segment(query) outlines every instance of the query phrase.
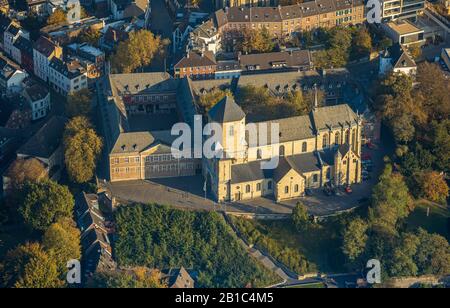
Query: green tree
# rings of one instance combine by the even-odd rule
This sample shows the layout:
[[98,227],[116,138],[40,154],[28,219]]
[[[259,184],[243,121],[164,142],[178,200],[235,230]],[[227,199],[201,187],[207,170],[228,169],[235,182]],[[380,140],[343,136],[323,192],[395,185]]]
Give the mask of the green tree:
[[92,110],[92,106],[91,102],[92,98],[89,89],[82,89],[82,90],[69,94],[67,98],[66,107],[66,114],[70,117],[83,116],[87,117],[91,115]]
[[20,288],[53,288],[62,287],[64,283],[58,277],[57,267],[55,262],[45,251],[39,243],[27,243],[8,252],[0,268],[2,275],[0,275],[0,284],[4,287],[9,288],[13,287]]
[[117,73],[133,73],[136,69],[141,68],[150,64],[156,54],[161,50],[163,50],[161,40],[159,36],[155,36],[152,32],[145,30],[142,30],[130,33],[129,38],[125,41],[119,43],[116,53],[112,58],[112,70]]
[[103,144],[102,139],[97,135],[90,122],[84,117],[74,117],[66,126],[64,136],[64,149],[65,163],[69,177],[73,182],[80,183],[84,183],[93,178],[97,162],[101,153]]
[[450,173],[450,120],[448,119],[439,123],[435,121],[432,122],[431,127],[432,147],[432,151],[436,158],[435,164],[438,169],[447,173]]
[[306,206],[302,203],[298,201],[292,212],[292,220],[294,224],[298,230],[305,230],[309,227],[311,223],[309,217]]
[[442,236],[435,234],[430,234],[420,228],[418,232],[419,244],[414,259],[421,274],[446,275],[450,275],[450,246],[447,240]]
[[69,218],[63,218],[49,227],[44,234],[42,241],[42,245],[47,252],[56,263],[60,279],[64,279],[67,273],[67,261],[74,259],[79,260],[81,257],[80,232],[73,220]]
[[387,165],[380,177],[379,183],[374,187],[372,196],[373,204],[370,210],[370,221],[373,228],[388,234],[397,234],[396,225],[399,220],[406,218],[413,209],[413,201],[411,197],[407,186],[402,175],[398,173],[392,173],[392,165]]
[[25,223],[34,229],[44,231],[53,223],[59,219],[65,217],[71,217],[73,213],[74,200],[72,195],[66,186],[62,186],[51,180],[46,180],[37,183],[27,182],[22,190],[23,194],[23,199],[20,205],[19,211],[22,216]]
[[391,277],[412,276],[416,276],[418,273],[418,268],[414,260],[414,256],[416,255],[419,243],[419,238],[415,234],[407,233],[403,233],[400,242],[394,249],[392,258],[389,263],[390,263],[389,274]]
[[59,8],[58,8],[48,17],[47,21],[47,25],[59,25],[64,24],[67,22],[67,18],[66,13],[63,9]]
[[368,237],[367,233],[369,226],[364,220],[358,218],[351,221],[346,229],[344,233],[343,240],[343,245],[342,249],[345,256],[352,262],[356,261],[365,251],[367,243]]

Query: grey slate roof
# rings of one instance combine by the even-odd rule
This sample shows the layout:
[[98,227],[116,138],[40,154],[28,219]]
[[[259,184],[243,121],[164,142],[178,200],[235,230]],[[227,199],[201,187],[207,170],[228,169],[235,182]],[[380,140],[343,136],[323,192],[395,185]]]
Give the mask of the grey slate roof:
[[229,96],[225,96],[222,100],[212,107],[208,113],[210,118],[214,121],[220,123],[225,123],[238,121],[242,120],[245,116],[245,114],[241,108],[241,107],[237,105],[233,98]]
[[45,158],[49,158],[61,144],[63,135],[64,128],[66,123],[66,119],[62,117],[58,116],[54,116],[33,136],[18,150],[18,154],[35,157]]
[[261,161],[252,161],[252,162],[241,164],[231,165],[231,183],[234,184],[254,181],[272,178],[273,174],[273,170],[267,169],[261,169]]
[[240,57],[240,64],[243,69],[256,69],[263,70],[276,69],[277,65],[290,68],[307,67],[311,66],[311,58],[309,50],[296,50],[298,51],[286,52],[287,51],[256,54],[242,55]]
[[144,132],[131,132],[121,133],[117,139],[110,153],[112,154],[131,153],[139,153],[145,150],[151,146],[161,143],[166,145],[170,145],[178,136],[172,136],[169,131],[158,131],[152,132],[146,131]]
[[306,173],[315,171],[319,171],[321,169],[320,166],[317,155],[313,152],[309,152],[311,153],[305,153],[286,157],[292,167],[298,172],[302,173]]
[[357,116],[348,104],[342,104],[340,105],[330,106],[319,108],[311,114],[316,131],[327,129],[330,127],[337,127],[346,126],[357,123]]

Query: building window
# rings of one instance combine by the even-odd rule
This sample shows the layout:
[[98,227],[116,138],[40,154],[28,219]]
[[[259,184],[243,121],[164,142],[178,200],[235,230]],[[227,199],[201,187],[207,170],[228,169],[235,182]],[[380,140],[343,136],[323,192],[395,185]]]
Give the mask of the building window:
[[335,134],[335,144],[339,145],[340,143],[340,134],[341,133],[337,132]]
[[261,191],[261,183],[257,183],[256,188],[256,189],[258,192]]
[[232,136],[230,137],[234,136],[234,126],[233,125],[229,127],[229,136]]
[[327,169],[326,176],[327,179],[329,180],[331,177],[331,169]]
[[345,143],[348,144],[349,144],[350,138],[350,130],[347,130],[346,132],[345,139]]
[[280,156],[284,156],[285,154],[285,146],[283,145],[282,144],[279,148],[279,154]]
[[268,181],[268,189],[271,190],[272,190],[272,181]]
[[297,183],[294,187],[294,192],[296,192],[296,194],[299,190],[299,186]]
[[250,193],[251,189],[250,185],[246,185],[246,193]]
[[313,176],[313,182],[316,183],[318,182],[318,176],[319,175],[315,174]]
[[257,159],[262,159],[262,151],[263,150],[259,149],[257,151]]
[[322,147],[324,148],[328,146],[328,134],[325,134],[323,137]]
[[289,192],[289,186],[285,186],[285,194],[288,194]]
[[307,152],[307,142],[303,142],[302,145],[302,151],[303,153]]

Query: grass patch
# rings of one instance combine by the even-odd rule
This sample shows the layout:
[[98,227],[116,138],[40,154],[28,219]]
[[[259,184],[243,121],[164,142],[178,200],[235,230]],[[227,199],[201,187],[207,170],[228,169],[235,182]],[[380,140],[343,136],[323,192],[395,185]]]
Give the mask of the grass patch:
[[[340,237],[341,223],[337,220],[333,219],[323,223],[314,225],[304,232],[299,232],[290,220],[248,220],[244,223],[242,218],[235,218],[239,229],[246,239],[256,244],[267,251],[275,258],[299,274],[303,274],[316,271],[323,272],[340,272],[344,270],[344,257],[341,252],[341,241]],[[293,258],[285,255],[284,251],[291,251],[295,252],[290,254],[300,256],[297,258]]]
[[[450,238],[448,223],[450,215],[450,211],[444,207],[439,206],[429,203],[425,201],[419,201],[416,205],[415,210],[407,217],[406,222],[407,230],[413,231],[419,228],[423,228],[430,233],[436,233],[441,235],[447,238],[448,241]],[[427,210],[428,206],[430,210],[428,217],[427,215]]]

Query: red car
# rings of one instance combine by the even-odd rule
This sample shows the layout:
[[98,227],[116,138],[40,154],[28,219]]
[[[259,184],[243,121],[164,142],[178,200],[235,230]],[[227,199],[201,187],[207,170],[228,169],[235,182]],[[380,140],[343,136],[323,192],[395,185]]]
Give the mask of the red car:
[[351,187],[350,186],[346,186],[345,188],[345,192],[348,194],[351,194],[353,192]]

